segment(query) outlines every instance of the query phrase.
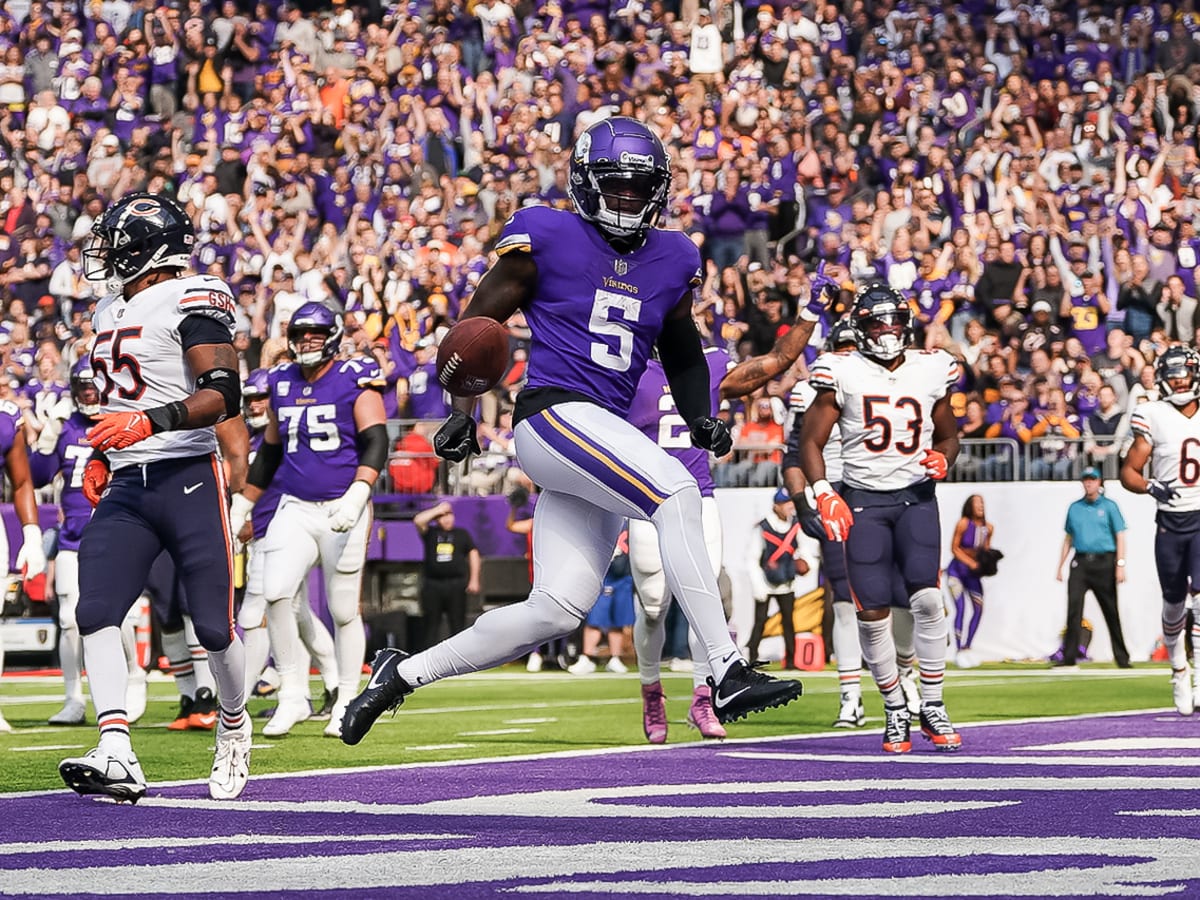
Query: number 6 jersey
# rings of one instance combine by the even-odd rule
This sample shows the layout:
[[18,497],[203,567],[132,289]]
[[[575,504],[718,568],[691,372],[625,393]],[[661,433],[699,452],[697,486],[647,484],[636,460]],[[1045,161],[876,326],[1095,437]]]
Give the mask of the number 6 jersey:
[[313,382],[306,381],[297,363],[278,364],[268,371],[270,402],[277,418],[284,458],[272,482],[285,494],[306,501],[324,501],[340,497],[353,482],[358,464],[357,429],[354,417],[354,405],[363,391],[382,388],[384,381],[378,362],[372,358],[359,357],[346,360],[336,360]]
[[1200,411],[1189,418],[1171,403],[1164,401],[1155,401],[1140,405],[1133,414],[1130,422],[1132,431],[1146,440],[1151,446],[1150,476],[1172,484],[1180,495],[1168,503],[1158,502],[1158,509],[1170,512],[1200,512]]
[[904,352],[904,360],[893,372],[857,351],[821,354],[811,370],[810,383],[817,391],[833,391],[841,413],[838,424],[842,438],[843,482],[853,487],[876,491],[899,490],[929,479],[921,461],[924,451],[932,447],[933,407],[958,380],[958,362],[943,350],[926,351],[909,349]]
[[[97,334],[91,357],[103,413],[145,410],[184,399],[195,391],[195,381],[183,355],[190,346],[231,341],[234,332],[236,303],[225,282],[211,276],[188,276],[154,284],[128,299],[114,293],[99,301],[92,323]],[[126,449],[107,451],[112,470],[160,460],[204,455],[217,450],[215,430],[211,427],[158,433]]]

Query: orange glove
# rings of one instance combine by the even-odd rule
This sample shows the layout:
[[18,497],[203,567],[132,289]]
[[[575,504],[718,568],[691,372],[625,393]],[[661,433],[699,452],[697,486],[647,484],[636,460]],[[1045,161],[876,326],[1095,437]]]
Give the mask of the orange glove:
[[126,448],[151,436],[153,432],[151,420],[147,414],[141,411],[116,413],[101,416],[87,434],[88,440],[93,448],[103,451]]
[[843,498],[832,489],[828,490],[816,496],[817,505],[824,529],[828,540],[838,542],[845,541],[854,522],[854,517],[848,505]]
[[932,449],[927,449],[921,461],[929,477],[933,480],[937,481],[944,480],[948,474],[948,461],[944,454],[939,451]]
[[103,460],[93,458],[87,462],[82,479],[82,493],[94,509],[97,506],[110,478],[110,470]]

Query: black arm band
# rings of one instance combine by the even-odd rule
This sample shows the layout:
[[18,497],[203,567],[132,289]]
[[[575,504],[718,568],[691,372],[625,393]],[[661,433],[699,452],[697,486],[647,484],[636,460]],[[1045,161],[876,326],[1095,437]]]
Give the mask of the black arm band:
[[249,468],[247,475],[247,484],[264,490],[271,482],[283,458],[283,451],[282,444],[275,444],[264,441],[259,447]]
[[231,369],[218,367],[209,370],[196,377],[196,390],[205,389],[214,390],[222,395],[225,403],[225,418],[233,418],[241,413],[241,380],[239,374]]
[[389,450],[389,442],[386,426],[381,423],[369,426],[358,433],[356,440],[359,465],[373,469],[378,472],[382,470],[387,461]]
[[657,342],[658,352],[675,402],[681,416],[689,425],[698,418],[712,415],[711,396],[708,367],[701,342],[693,320],[689,317],[670,319],[666,321]]
[[89,462],[94,461],[99,461],[107,468],[111,468],[109,458],[103,451],[97,449],[94,450],[89,458]]
[[187,419],[187,409],[183,402],[175,401],[168,404],[146,410],[146,414],[150,421],[153,433],[182,429]]

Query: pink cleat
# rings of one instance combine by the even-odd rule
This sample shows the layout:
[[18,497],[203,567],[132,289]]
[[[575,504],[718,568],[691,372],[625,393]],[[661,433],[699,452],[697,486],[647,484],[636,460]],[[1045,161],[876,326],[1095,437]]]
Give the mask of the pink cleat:
[[724,739],[727,735],[726,730],[717,718],[712,706],[711,688],[704,685],[695,688],[692,703],[688,713],[688,724],[700,731],[703,738],[710,739]]
[[664,695],[659,681],[646,685],[642,685],[643,713],[643,723],[644,731],[648,741],[652,744],[665,744],[667,736],[667,720]]

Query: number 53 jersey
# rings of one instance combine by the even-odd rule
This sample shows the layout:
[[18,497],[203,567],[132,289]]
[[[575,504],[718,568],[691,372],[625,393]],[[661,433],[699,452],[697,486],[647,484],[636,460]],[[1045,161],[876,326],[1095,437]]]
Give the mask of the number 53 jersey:
[[1157,503],[1159,510],[1175,513],[1200,511],[1200,412],[1189,418],[1171,403],[1162,400],[1141,404],[1131,416],[1130,426],[1135,435],[1143,437],[1151,446],[1151,477],[1171,483],[1180,495],[1168,503]]
[[295,363],[276,364],[268,373],[271,406],[276,415],[284,457],[272,483],[283,493],[304,501],[324,501],[340,497],[353,482],[358,464],[357,431],[354,415],[355,402],[364,391],[380,389],[385,382],[378,363],[374,358],[358,357],[352,359],[335,361],[313,383],[306,380],[299,365]]
[[821,354],[811,370],[810,383],[817,391],[833,391],[841,413],[839,423],[842,439],[843,481],[850,486],[875,491],[899,490],[929,479],[921,461],[925,451],[932,447],[933,407],[958,380],[958,362],[943,350],[928,351],[908,349],[901,364],[893,372],[857,351]]
[[[121,295],[107,295],[98,305],[92,322],[96,333],[91,359],[103,413],[144,410],[184,399],[195,391],[195,381],[183,355],[191,345],[231,341],[234,333],[236,304],[225,282],[209,276],[188,276],[154,284],[127,300]],[[107,452],[112,470],[160,460],[206,455],[217,450],[214,428],[161,432],[125,449]]]

